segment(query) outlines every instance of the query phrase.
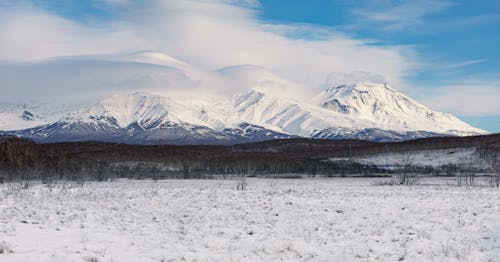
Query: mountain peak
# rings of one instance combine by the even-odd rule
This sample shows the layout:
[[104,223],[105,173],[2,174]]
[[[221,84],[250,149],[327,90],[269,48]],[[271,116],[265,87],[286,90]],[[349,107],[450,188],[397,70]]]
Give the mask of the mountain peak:
[[349,95],[353,93],[357,93],[366,92],[376,94],[381,94],[386,92],[393,93],[401,93],[386,83],[381,83],[361,82],[363,83],[345,84],[334,85],[325,89],[324,93],[331,94],[336,94]]
[[423,130],[439,133],[451,133],[455,134],[455,130],[461,130],[473,133],[485,133],[485,131],[475,128],[449,114],[434,111],[417,102],[385,83],[376,83],[364,82],[355,84],[343,85],[338,85],[329,87],[314,98],[313,103],[323,108],[359,119],[370,121],[377,124],[379,128],[398,131]]
[[156,121],[160,124],[159,119],[164,119],[168,114],[168,109],[171,102],[168,98],[165,98],[158,95],[152,94],[146,91],[135,91],[130,93],[124,93],[116,94],[106,99],[104,99],[86,108],[78,113],[74,117],[70,117],[68,120],[84,122],[91,122],[97,124],[101,123],[115,125],[122,128],[126,127],[134,123],[140,123]]
[[138,91],[134,91],[126,93],[121,93],[115,94],[108,98],[103,100],[104,101],[111,101],[119,99],[133,99],[160,98],[165,98],[159,95],[155,94],[154,94],[148,91],[140,90],[136,90]]

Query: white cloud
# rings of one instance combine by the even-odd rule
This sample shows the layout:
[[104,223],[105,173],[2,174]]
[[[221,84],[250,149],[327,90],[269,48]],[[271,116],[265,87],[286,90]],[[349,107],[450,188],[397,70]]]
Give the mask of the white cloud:
[[102,22],[98,28],[68,20],[32,7],[13,9],[0,13],[0,56],[1,60],[30,61],[58,56],[105,54],[143,50],[157,50],[206,69],[215,69],[229,65],[246,64],[253,64],[265,67],[280,75],[310,87],[319,87],[329,73],[336,71],[365,71],[383,75],[390,81],[398,85],[402,82],[403,76],[413,65],[413,56],[408,57],[409,48],[394,46],[375,46],[371,40],[358,40],[345,35],[323,32],[322,40],[309,40],[285,37],[293,29],[294,25],[278,26],[272,27],[259,21],[256,17],[258,2],[253,1],[156,1],[143,2],[120,1],[120,7],[107,6],[117,20]]
[[159,92],[182,90],[187,92],[196,90],[198,86],[196,82],[191,79],[182,72],[174,68],[126,61],[110,61],[105,57],[96,57],[97,59],[82,58],[74,59],[60,59],[36,63],[0,64],[0,79],[2,79],[0,102],[6,102],[32,100],[71,103],[79,102],[86,103],[94,101],[98,98],[109,96],[117,92],[130,92],[138,90],[145,90]]
[[347,85],[366,82],[375,83],[385,83],[386,79],[382,76],[373,74],[368,72],[360,71],[355,71],[350,73],[336,72],[331,73],[327,76],[326,85],[328,86],[332,86],[345,84]]
[[500,116],[500,84],[471,84],[448,86],[440,88],[436,91],[436,94],[425,99],[422,102],[434,109],[446,112],[450,112],[456,114],[466,116]]
[[124,30],[111,30],[103,28],[91,28],[86,26],[42,11],[31,7],[22,9],[0,10],[0,59],[11,61],[33,61],[45,59],[58,56],[66,56],[85,55],[117,52],[130,50],[146,46],[145,41],[136,37],[130,31]]

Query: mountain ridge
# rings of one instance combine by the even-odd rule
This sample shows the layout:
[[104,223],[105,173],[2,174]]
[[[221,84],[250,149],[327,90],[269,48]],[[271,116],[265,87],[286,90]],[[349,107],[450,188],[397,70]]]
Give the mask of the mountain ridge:
[[[474,128],[450,114],[434,111],[422,105],[386,84],[358,83],[359,84],[330,86],[309,101],[300,101],[283,97],[259,88],[255,88],[232,97],[213,102],[202,99],[185,100],[172,97],[167,97],[143,91],[114,95],[78,110],[69,112],[55,121],[51,118],[44,124],[22,129],[1,131],[0,134],[17,136],[32,139],[39,142],[83,141],[90,140],[139,144],[171,143],[178,144],[232,144],[276,139],[300,137],[327,139],[363,139],[375,141],[395,141],[434,136],[486,134],[484,130]],[[29,121],[38,113],[25,110],[18,118]]]

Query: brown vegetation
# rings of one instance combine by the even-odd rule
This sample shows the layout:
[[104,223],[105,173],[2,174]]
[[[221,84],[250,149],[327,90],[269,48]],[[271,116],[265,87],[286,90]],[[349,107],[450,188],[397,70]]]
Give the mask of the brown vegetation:
[[358,140],[322,140],[300,139],[275,140],[263,142],[228,146],[184,146],[164,145],[152,146],[120,144],[99,142],[77,142],[38,144],[28,140],[12,137],[0,137],[0,180],[22,179],[89,179],[102,180],[116,177],[161,179],[170,177],[185,178],[197,177],[210,178],[217,175],[239,174],[252,175],[281,174],[303,174],[312,176],[319,175],[333,176],[351,174],[370,174],[387,172],[374,166],[363,165],[347,160],[331,162],[324,159],[332,157],[346,157],[387,152],[405,152],[416,150],[468,147],[480,148],[485,155],[491,155],[500,149],[500,135],[493,135],[470,137],[448,137],[419,139],[410,141],[389,143],[380,143]]

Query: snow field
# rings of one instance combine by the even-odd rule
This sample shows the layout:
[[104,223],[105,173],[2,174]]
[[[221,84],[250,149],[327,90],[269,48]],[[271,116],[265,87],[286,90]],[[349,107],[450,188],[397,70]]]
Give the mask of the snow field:
[[[459,165],[469,164],[473,167],[478,168],[489,168],[488,163],[481,159],[476,151],[476,148],[453,148],[449,149],[417,150],[416,151],[397,153],[399,152],[391,153],[385,153],[362,156],[357,156],[352,158],[353,161],[363,164],[374,165],[392,168],[399,167],[407,162],[412,165],[424,167],[425,166],[437,167],[445,165]],[[341,160],[351,160],[350,158],[331,158],[332,161]]]
[[121,181],[94,183],[86,183],[82,186],[71,182],[49,185],[36,184],[24,190],[17,184],[0,184],[0,252],[0,261],[111,261],[314,261],[334,261],[369,260],[393,261],[397,260],[420,261],[500,261],[500,190],[488,187],[458,188],[440,180],[430,179],[418,186],[379,186],[379,178],[362,179],[338,178],[334,179],[249,179],[247,190],[236,190],[237,180],[209,180]]

